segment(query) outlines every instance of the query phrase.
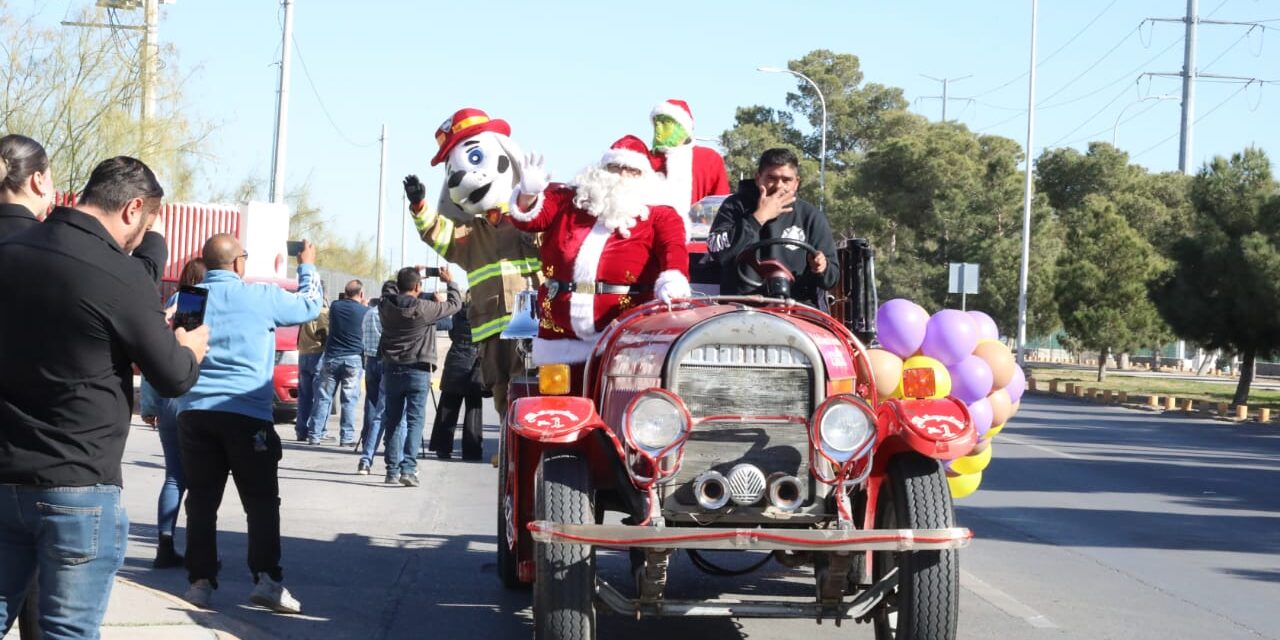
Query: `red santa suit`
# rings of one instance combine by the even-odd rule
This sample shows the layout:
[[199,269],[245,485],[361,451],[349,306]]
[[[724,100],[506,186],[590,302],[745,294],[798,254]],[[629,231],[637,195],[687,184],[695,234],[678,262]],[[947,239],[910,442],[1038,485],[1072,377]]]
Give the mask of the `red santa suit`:
[[655,205],[639,207],[644,212],[626,221],[621,228],[611,229],[602,218],[574,202],[577,188],[554,182],[538,196],[528,212],[512,206],[511,217],[516,227],[529,232],[542,232],[541,261],[546,281],[538,291],[539,333],[534,342],[533,357],[535,364],[586,362],[601,332],[626,310],[653,299],[656,292],[673,283],[680,289],[688,290],[688,258],[683,221],[670,206]]
[[679,146],[657,151],[661,163],[657,170],[665,176],[666,184],[661,202],[675,208],[682,217],[687,217],[689,206],[710,195],[727,195],[731,192],[722,156],[712,149],[692,144],[694,120],[687,104],[681,100],[671,99],[658,104],[651,113],[651,120],[659,115],[669,116],[682,126],[690,138],[690,142]]

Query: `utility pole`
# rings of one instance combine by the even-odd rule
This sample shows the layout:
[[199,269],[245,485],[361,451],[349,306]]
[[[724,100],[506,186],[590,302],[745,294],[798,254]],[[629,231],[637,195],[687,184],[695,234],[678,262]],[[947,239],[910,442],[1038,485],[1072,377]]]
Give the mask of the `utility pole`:
[[949,83],[971,78],[972,74],[956,78],[939,78],[923,74],[919,74],[923,77],[938,82],[942,84],[942,94],[939,96],[922,96],[916,100],[922,100],[939,99],[942,104],[942,117],[941,122],[947,122],[947,108],[949,100],[957,100],[967,102],[972,102],[973,98],[949,98]]
[[1027,315],[1031,221],[1031,213],[1034,183],[1033,182],[1033,148],[1035,117],[1035,102],[1037,43],[1038,0],[1032,0],[1028,97],[1028,115],[1025,154],[1025,172],[1023,222],[1019,277],[1018,321],[1017,332],[1017,362],[1022,368],[1026,366]]
[[284,203],[284,185],[285,155],[287,148],[287,120],[292,34],[292,10],[293,0],[281,0],[284,9],[281,57],[277,106],[277,114],[273,146],[272,175],[270,182],[271,203]]
[[145,0],[144,9],[144,25],[142,49],[143,62],[142,71],[142,93],[141,116],[144,144],[146,141],[146,133],[148,125],[154,116],[156,75],[158,63],[158,0]]
[[387,135],[387,126],[383,123],[380,136],[381,151],[379,178],[378,210],[375,257],[375,271],[381,271],[379,263],[382,259],[384,228],[384,217],[386,186]]
[[[1184,54],[1184,63],[1182,71],[1178,73],[1144,73],[1143,76],[1179,77],[1182,81],[1182,96],[1180,126],[1179,160],[1178,167],[1181,173],[1189,175],[1193,171],[1192,154],[1195,117],[1195,101],[1196,83],[1199,78],[1208,78],[1220,81],[1253,83],[1261,80],[1259,78],[1199,73],[1196,63],[1198,43],[1198,28],[1199,24],[1247,26],[1250,31],[1263,25],[1257,22],[1217,21],[1199,18],[1198,12],[1198,0],[1187,0],[1186,16],[1179,18],[1147,18],[1153,22],[1181,22],[1185,23]],[[1185,340],[1179,340],[1177,344],[1177,358],[1180,362],[1185,359]]]
[[401,249],[400,254],[401,262],[401,266],[411,266],[412,263],[409,262],[407,257],[408,237],[408,232],[406,227],[409,216],[408,204],[406,200],[406,196],[402,195],[402,213],[405,214],[400,217],[401,223]]

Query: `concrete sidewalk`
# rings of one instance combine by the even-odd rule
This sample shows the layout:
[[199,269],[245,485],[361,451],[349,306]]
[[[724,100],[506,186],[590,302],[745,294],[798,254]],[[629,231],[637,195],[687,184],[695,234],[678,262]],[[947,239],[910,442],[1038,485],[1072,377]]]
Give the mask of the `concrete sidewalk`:
[[[101,630],[101,637],[105,640],[230,640],[264,638],[266,634],[243,623],[216,612],[198,609],[176,596],[144,586],[124,578],[117,577]],[[15,624],[10,634],[4,636],[4,640],[15,640],[21,637]]]

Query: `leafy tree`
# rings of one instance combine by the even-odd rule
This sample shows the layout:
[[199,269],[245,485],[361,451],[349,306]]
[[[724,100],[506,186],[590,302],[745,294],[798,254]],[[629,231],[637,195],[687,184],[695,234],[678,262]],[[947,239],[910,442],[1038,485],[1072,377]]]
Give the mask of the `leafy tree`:
[[[163,70],[156,81],[157,112],[145,127],[138,117],[141,93],[138,34],[107,29],[52,27],[38,27],[33,16],[20,17],[4,0],[0,0],[0,53],[5,57],[0,67],[0,84],[5,88],[0,98],[0,131],[25,134],[41,142],[49,154],[55,180],[60,189],[74,192],[82,187],[93,167],[106,158],[123,154],[143,159],[160,175],[168,196],[176,200],[190,199],[200,147],[213,127],[192,117],[181,96],[186,77],[178,75],[174,48],[162,48],[158,67]],[[107,22],[105,10],[88,8],[79,15],[80,22]]]
[[1228,159],[1218,156],[1193,178],[1190,191],[1193,209],[1192,232],[1172,245],[1174,270],[1151,287],[1162,316],[1180,336],[1212,348],[1237,352],[1243,356],[1242,374],[1233,399],[1235,404],[1247,404],[1256,358],[1280,353],[1280,189],[1272,176],[1270,161],[1262,150],[1250,147]]
[[1147,241],[1131,228],[1110,200],[1098,195],[1088,195],[1080,205],[1064,214],[1065,239],[1070,250],[1062,252],[1058,266],[1056,296],[1063,327],[1073,343],[1081,347],[1099,350],[1098,382],[1105,380],[1107,355],[1134,349],[1151,343],[1152,336],[1164,330],[1155,306],[1147,295],[1147,282],[1164,270],[1163,261]]

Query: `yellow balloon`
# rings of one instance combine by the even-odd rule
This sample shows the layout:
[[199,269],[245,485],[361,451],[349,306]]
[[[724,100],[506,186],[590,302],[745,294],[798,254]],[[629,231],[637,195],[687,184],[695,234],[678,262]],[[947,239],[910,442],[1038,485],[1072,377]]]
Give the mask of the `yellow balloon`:
[[986,439],[990,439],[999,434],[1005,426],[1005,424],[1000,424],[989,429],[986,435]]
[[869,349],[866,354],[870,363],[879,396],[884,397],[892,396],[901,382],[903,366],[903,360],[896,355],[883,349]]
[[992,446],[985,446],[979,451],[957,459],[952,462],[950,466],[951,470],[961,475],[980,473],[988,466],[992,459],[993,451]]
[[904,390],[904,382],[909,369],[932,369],[934,378],[934,393],[925,397],[934,399],[947,397],[951,394],[952,384],[950,374],[944,365],[938,360],[925,356],[912,356],[903,362],[903,374],[894,392],[893,397],[900,398],[906,397]]
[[981,482],[982,476],[981,472],[948,477],[947,480],[951,493],[954,499],[959,499],[964,498],[976,492]]

